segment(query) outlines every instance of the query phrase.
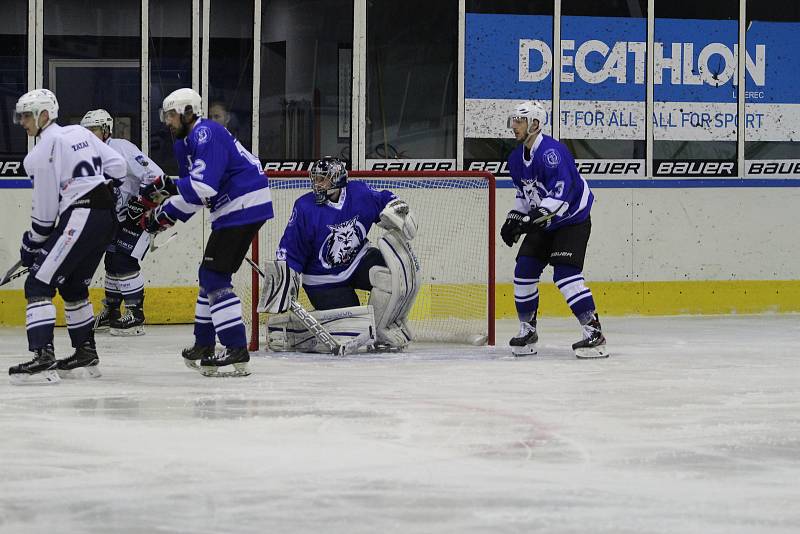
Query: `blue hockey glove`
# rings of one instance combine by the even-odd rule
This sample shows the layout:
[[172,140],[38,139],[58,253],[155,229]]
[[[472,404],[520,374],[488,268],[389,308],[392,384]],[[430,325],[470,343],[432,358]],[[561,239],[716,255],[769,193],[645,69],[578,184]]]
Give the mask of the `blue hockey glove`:
[[34,240],[30,231],[26,231],[23,235],[20,251],[20,257],[23,267],[31,267],[45,242],[43,241],[39,242]]

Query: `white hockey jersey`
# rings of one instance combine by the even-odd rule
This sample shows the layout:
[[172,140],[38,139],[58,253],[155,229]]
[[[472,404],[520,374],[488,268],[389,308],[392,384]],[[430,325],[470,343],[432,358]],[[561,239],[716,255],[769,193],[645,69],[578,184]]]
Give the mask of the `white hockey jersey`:
[[112,179],[124,179],[126,172],[126,165],[122,156],[101,141],[87,129],[77,125],[62,127],[54,122],[42,131],[39,141],[25,158],[23,164],[26,172],[33,184],[32,219],[33,238],[38,241],[43,241],[51,232],[60,214],[64,213],[73,203],[99,185]]
[[143,154],[141,150],[133,143],[125,139],[110,138],[105,142],[123,157],[127,167],[125,180],[119,187],[119,195],[117,209],[118,215],[122,213],[128,202],[133,197],[138,197],[140,186],[149,185],[157,177],[164,174],[163,170],[152,160]]

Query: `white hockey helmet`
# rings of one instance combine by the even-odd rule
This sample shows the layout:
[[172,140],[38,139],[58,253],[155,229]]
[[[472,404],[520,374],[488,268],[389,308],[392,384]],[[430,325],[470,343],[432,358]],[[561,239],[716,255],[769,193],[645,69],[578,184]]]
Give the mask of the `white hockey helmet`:
[[159,111],[160,121],[165,122],[167,112],[174,111],[182,115],[190,111],[198,116],[202,116],[202,98],[197,92],[190,88],[182,88],[174,91],[164,98],[161,109]]
[[94,110],[91,110],[86,113],[81,120],[80,125],[86,128],[95,128],[99,127],[105,129],[110,136],[113,130],[113,119],[107,111],[103,109],[98,109]]
[[507,123],[507,127],[511,129],[513,121],[521,121],[523,118],[527,120],[527,132],[529,135],[534,133],[533,126],[533,120],[538,120],[540,129],[544,126],[547,117],[547,113],[543,105],[537,101],[525,101],[515,107],[514,111],[508,118]]
[[49,117],[48,124],[52,123],[58,116],[59,105],[54,93],[47,89],[36,89],[22,95],[16,103],[14,117],[14,123],[21,124],[22,113],[32,113],[34,119],[37,123],[40,115],[42,111],[48,111]]

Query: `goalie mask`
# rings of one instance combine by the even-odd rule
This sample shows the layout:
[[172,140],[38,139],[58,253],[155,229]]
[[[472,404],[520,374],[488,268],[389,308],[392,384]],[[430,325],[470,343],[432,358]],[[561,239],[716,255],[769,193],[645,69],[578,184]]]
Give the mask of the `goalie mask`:
[[521,122],[524,118],[527,123],[527,128],[526,132],[528,136],[539,132],[534,129],[533,121],[537,120],[539,124],[538,128],[540,130],[546,122],[547,114],[545,109],[539,101],[526,101],[516,106],[515,111],[508,117],[507,126],[511,130],[514,121]]
[[322,159],[315,162],[311,167],[309,173],[312,190],[315,195],[315,202],[319,205],[325,204],[328,199],[328,192],[334,190],[343,188],[346,185],[348,176],[345,164],[340,160],[331,156],[327,156]]
[[89,111],[85,114],[80,123],[81,126],[94,131],[94,129],[100,129],[103,135],[102,139],[104,140],[111,136],[113,129],[113,119],[107,111],[103,109],[98,109]]

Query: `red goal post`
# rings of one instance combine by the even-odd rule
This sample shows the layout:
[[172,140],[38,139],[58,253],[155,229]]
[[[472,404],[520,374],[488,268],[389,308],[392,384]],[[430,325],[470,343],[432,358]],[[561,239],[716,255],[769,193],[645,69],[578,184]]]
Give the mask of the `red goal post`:
[[[474,171],[349,171],[349,179],[365,181],[375,189],[388,189],[407,202],[415,214],[419,227],[417,237],[410,243],[421,261],[422,288],[409,316],[411,327],[417,341],[439,341],[495,345],[495,177],[491,173]],[[271,171],[267,173],[270,182],[275,217],[265,223],[251,245],[251,259],[261,266],[265,260],[272,259],[296,199],[311,190],[307,171]],[[241,297],[250,350],[266,349],[264,319],[256,312],[261,281],[259,275],[245,262],[235,276],[234,286]],[[383,230],[375,226],[369,233],[368,239],[375,244]],[[311,310],[309,302],[301,290],[301,302]],[[366,303],[366,293],[360,295],[362,302]]]

